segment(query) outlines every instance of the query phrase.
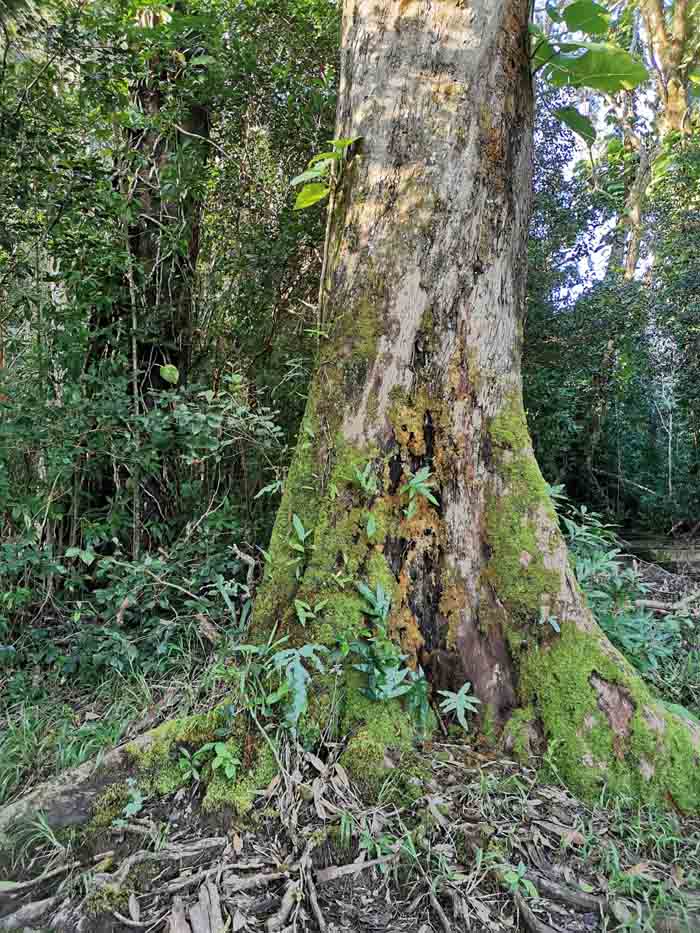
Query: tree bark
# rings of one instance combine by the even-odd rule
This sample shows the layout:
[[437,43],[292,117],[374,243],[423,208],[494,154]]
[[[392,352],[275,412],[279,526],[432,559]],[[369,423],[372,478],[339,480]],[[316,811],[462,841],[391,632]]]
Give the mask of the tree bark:
[[688,12],[688,0],[673,0],[668,17],[662,0],[642,0],[640,7],[647,31],[651,57],[656,71],[657,85],[661,106],[658,120],[661,138],[671,132],[690,133],[691,129],[687,120],[688,112],[688,76],[694,65],[693,56],[688,57],[688,42],[691,29]]
[[[654,700],[636,673],[600,633],[574,580],[547,490],[534,458],[522,404],[520,367],[527,231],[531,188],[532,94],[527,45],[526,0],[474,0],[468,4],[419,0],[345,0],[337,137],[359,137],[339,180],[329,227],[323,317],[331,333],[322,351],[270,548],[266,575],[254,613],[254,628],[261,636],[275,625],[299,642],[356,638],[367,625],[366,605],[356,586],[383,587],[392,599],[388,627],[413,666],[423,666],[435,688],[456,690],[468,680],[482,703],[481,731],[524,757],[548,745],[559,773],[579,792],[592,795],[602,786],[648,798],[673,799],[680,808],[697,809],[700,793],[694,772],[700,761],[700,733]],[[387,745],[400,745],[403,726],[398,711],[358,700],[358,679],[348,676],[340,726],[354,731],[347,762],[370,768],[371,751],[383,759]],[[418,493],[410,506],[406,485],[421,468],[429,468],[436,504]],[[313,625],[299,626],[293,600],[325,601]],[[368,463],[375,484],[357,480]],[[298,524],[304,525],[304,554],[300,557]]]

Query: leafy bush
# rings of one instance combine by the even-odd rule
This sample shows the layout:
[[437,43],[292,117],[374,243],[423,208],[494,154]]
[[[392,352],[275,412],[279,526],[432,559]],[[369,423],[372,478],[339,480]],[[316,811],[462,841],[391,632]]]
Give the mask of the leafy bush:
[[[636,568],[624,565],[622,546],[615,534],[613,526],[604,522],[599,514],[582,506],[578,508],[572,505],[558,487],[552,490],[559,503],[560,517],[577,578],[603,631],[641,673],[658,683],[666,694],[665,683],[671,669],[676,668],[676,679],[682,672],[677,668],[681,659],[687,665],[693,653],[686,656],[688,636],[697,637],[696,625],[686,617],[668,614],[658,617],[636,603],[649,591]],[[700,693],[689,699],[697,705]]]

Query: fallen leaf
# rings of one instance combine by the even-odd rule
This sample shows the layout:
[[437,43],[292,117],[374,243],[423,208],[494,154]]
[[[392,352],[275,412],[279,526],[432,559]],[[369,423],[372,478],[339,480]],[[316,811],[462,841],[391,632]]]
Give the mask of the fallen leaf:
[[572,829],[570,829],[563,834],[562,835],[562,842],[568,846],[580,846],[584,844],[585,840],[584,836],[579,831]]
[[129,913],[132,920],[138,923],[141,915],[140,906],[136,895],[132,892],[129,897],[128,904]]
[[217,628],[207,619],[202,614],[198,614],[199,625],[198,628],[200,635],[207,640],[213,645],[216,645],[221,639],[221,634]]

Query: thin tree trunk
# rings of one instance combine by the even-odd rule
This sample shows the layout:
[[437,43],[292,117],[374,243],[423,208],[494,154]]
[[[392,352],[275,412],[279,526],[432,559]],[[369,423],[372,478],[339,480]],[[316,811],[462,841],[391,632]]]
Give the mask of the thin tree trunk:
[[[345,0],[337,137],[362,137],[339,182],[329,230],[323,320],[332,331],[322,353],[272,539],[266,576],[254,613],[254,630],[261,635],[276,625],[300,642],[358,638],[367,623],[367,604],[357,590],[359,582],[391,594],[389,630],[413,665],[425,668],[436,688],[456,690],[468,680],[482,703],[481,729],[524,756],[550,745],[559,773],[581,792],[594,794],[601,785],[697,808],[700,798],[694,771],[700,761],[700,734],[653,700],[643,683],[597,628],[574,581],[545,484],[534,459],[522,405],[520,362],[527,234],[531,184],[532,98],[527,49],[527,3],[522,0],[473,0],[469,5],[411,0]],[[401,716],[358,697],[357,682],[349,675],[341,728],[356,730],[345,759],[364,773],[381,768],[387,745],[400,744]],[[317,623],[304,629],[296,621],[293,600],[325,601]],[[407,483],[422,469],[430,470],[435,504],[419,493],[410,505]],[[368,463],[377,486],[357,481]],[[299,521],[307,535],[299,561]]]

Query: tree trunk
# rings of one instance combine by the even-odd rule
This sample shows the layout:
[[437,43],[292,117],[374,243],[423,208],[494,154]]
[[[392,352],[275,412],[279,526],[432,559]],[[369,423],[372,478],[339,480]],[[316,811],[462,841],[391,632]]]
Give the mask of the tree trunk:
[[[176,365],[181,381],[186,380],[191,361],[192,301],[199,240],[202,199],[191,190],[197,177],[203,172],[208,156],[209,115],[204,107],[191,103],[182,119],[168,135],[154,128],[134,133],[131,154],[136,166],[132,195],[140,207],[138,218],[129,231],[129,249],[138,274],[141,333],[138,337],[138,363],[144,388],[165,389],[170,384],[160,377],[160,367],[167,364]],[[162,74],[157,62],[146,79],[134,89],[134,105],[150,119],[156,120],[167,103],[169,84],[175,81],[164,66]],[[164,193],[169,185],[172,194]]]
[[[435,688],[457,690],[468,680],[481,703],[480,731],[524,757],[548,747],[560,774],[575,790],[592,796],[602,786],[693,809],[700,803],[695,770],[700,762],[700,733],[656,702],[640,679],[597,628],[573,577],[544,480],[535,462],[522,405],[520,366],[527,232],[531,189],[532,95],[527,46],[526,0],[473,0],[469,4],[423,0],[345,0],[337,137],[359,137],[339,180],[328,235],[323,316],[330,333],[322,352],[270,548],[266,577],[254,613],[254,629],[261,635],[276,625],[294,641],[327,643],[357,637],[366,626],[368,605],[356,585],[382,586],[392,599],[388,627],[413,666],[423,666]],[[371,703],[359,695],[359,680],[348,674],[340,725],[354,733],[345,760],[368,774],[385,760],[386,748],[404,743],[408,720],[393,703]],[[405,485],[423,468],[430,470],[434,503],[420,492],[411,500]],[[305,629],[296,620],[294,599],[323,604]],[[358,479],[368,463],[372,478]]]

